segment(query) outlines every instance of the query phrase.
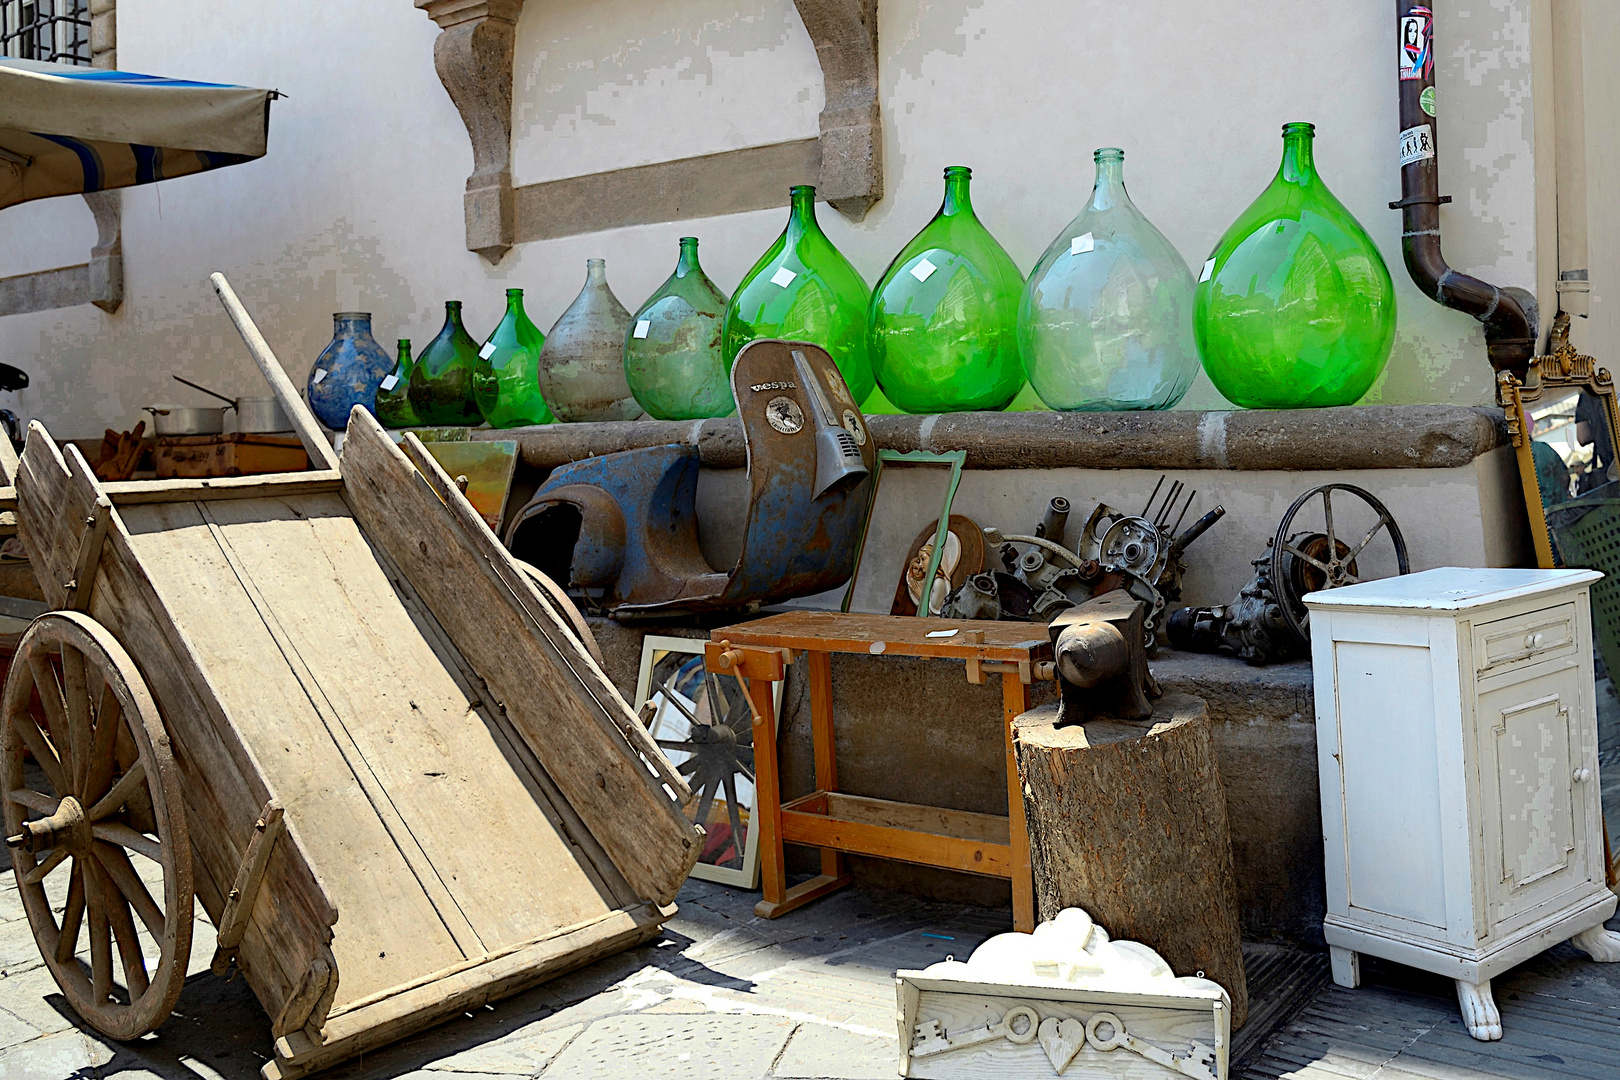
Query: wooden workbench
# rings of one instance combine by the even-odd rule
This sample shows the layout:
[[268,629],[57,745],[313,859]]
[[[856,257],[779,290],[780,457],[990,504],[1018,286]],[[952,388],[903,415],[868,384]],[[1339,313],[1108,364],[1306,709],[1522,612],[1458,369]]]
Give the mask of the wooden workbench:
[[[713,631],[705,654],[709,670],[737,674],[746,680],[755,715],[755,827],[759,828],[763,895],[755,913],[772,919],[850,883],[843,856],[849,852],[1011,879],[1015,929],[1033,931],[1035,918],[1029,848],[1012,740],[1012,721],[1030,707],[1030,687],[1037,678],[1051,679],[1051,646],[1043,627],[1022,623],[794,611]],[[969,682],[982,683],[987,674],[1001,674],[1009,814],[1000,816],[856,796],[838,791],[832,708],[830,656],[834,653],[935,658],[964,661]],[[808,678],[817,791],[782,805],[772,687],[801,653]],[[788,889],[782,845],[789,842],[822,848],[822,874]],[[930,637],[931,632],[951,631],[955,635]]]

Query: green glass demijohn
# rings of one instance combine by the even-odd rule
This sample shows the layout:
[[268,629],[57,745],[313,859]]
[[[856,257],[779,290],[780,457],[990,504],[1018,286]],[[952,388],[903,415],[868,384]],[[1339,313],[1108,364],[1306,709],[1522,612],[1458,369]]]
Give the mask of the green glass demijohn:
[[1057,237],[1033,269],[1021,301],[1018,327],[1023,360],[1031,385],[1050,409],[1073,411],[1136,410],[1172,408],[1185,394],[1199,370],[1192,320],[1194,278],[1181,255],[1132,203],[1122,178],[1124,152],[1114,147],[1095,150],[1096,180],[1089,204]]
[[869,339],[874,376],[889,402],[910,414],[1003,409],[1016,397],[1026,381],[1017,338],[1017,314],[1024,283],[1015,263],[974,214],[969,191],[971,170],[954,165],[945,170],[945,198],[935,218],[898,253],[872,294]]
[[1333,196],[1316,172],[1312,151],[1314,128],[1310,123],[1285,124],[1283,160],[1273,182],[1227,231],[1203,269],[1195,295],[1195,335],[1203,365],[1216,389],[1236,405],[1253,408],[1323,407],[1353,404],[1367,392],[1387,364],[1396,331],[1396,305],[1393,282],[1377,247],[1352,214]]
[[469,426],[481,423],[483,416],[473,391],[473,376],[479,362],[479,344],[462,325],[462,301],[453,300],[445,302],[446,318],[440,332],[418,355],[409,377],[409,402],[420,423],[426,426]]
[[375,399],[375,411],[379,422],[388,428],[400,428],[420,426],[421,422],[411,405],[408,395],[410,376],[415,365],[411,356],[411,343],[409,339],[399,339],[396,367],[381,380]]
[[790,215],[786,229],[758,261],[734,293],[725,313],[724,344],[727,372],[744,345],[760,337],[808,341],[828,350],[856,402],[863,402],[875,387],[868,356],[867,317],[870,292],[857,270],[821,231],[816,216],[814,187],[801,185],[790,188]]
[[528,317],[522,303],[522,289],[507,289],[507,310],[500,323],[477,353],[478,360],[473,379],[474,393],[483,417],[494,429],[551,423],[552,416],[538,385],[539,356],[544,346],[544,336]]
[[636,400],[652,419],[683,420],[728,416],[735,409],[722,339],[728,298],[711,282],[699,265],[697,237],[682,237],[679,242],[679,260],[674,272],[634,315],[623,348],[624,374]]

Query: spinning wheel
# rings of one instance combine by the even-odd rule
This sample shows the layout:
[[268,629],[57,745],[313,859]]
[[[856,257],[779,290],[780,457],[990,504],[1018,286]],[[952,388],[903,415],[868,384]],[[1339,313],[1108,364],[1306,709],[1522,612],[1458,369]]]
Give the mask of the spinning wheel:
[[[1271,578],[1283,620],[1302,642],[1309,642],[1308,612],[1301,598],[1308,593],[1359,583],[1364,580],[1356,561],[1380,533],[1386,531],[1393,548],[1399,576],[1409,573],[1408,551],[1398,526],[1384,504],[1366,490],[1349,484],[1331,483],[1311,489],[1297,498],[1282,519],[1271,545]],[[1334,490],[1343,491],[1361,501],[1377,515],[1377,520],[1353,546],[1336,536],[1332,499]],[[1325,531],[1294,533],[1295,521],[1305,506],[1320,496]]]
[[[110,633],[86,615],[58,610],[37,618],[22,639],[0,698],[0,801],[19,891],[41,952],[63,994],[88,1023],[113,1039],[128,1040],[152,1031],[166,1019],[181,991],[189,958],[193,916],[191,851],[179,777],[156,706],[132,660]],[[58,923],[46,887],[54,875],[67,878],[65,908]],[[49,791],[35,790],[25,775],[24,750],[32,753]],[[135,919],[149,932],[158,954],[155,968],[148,969]],[[162,868],[161,899],[153,899],[139,866]],[[88,923],[89,971],[76,955],[83,924]],[[123,994],[114,989],[114,947],[123,973]]]
[[697,800],[693,822],[706,826],[715,798],[723,797],[731,830],[733,857],[727,862],[740,869],[744,866],[745,829],[740,817],[737,779],[740,775],[750,784],[754,783],[753,716],[747,693],[739,693],[728,699],[720,685],[720,675],[705,672],[701,685],[703,696],[698,702],[696,711],[687,708],[680,693],[670,685],[674,680],[656,681],[654,688],[684,716],[688,726],[685,739],[657,739],[659,747],[689,755],[676,766],[688,782]]

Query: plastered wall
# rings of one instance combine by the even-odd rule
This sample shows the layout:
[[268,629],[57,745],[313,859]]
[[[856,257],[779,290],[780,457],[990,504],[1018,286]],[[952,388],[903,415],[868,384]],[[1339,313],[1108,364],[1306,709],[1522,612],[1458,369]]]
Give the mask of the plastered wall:
[[[431,66],[436,26],[407,1],[119,0],[119,60],[124,69],[278,88],[268,157],[253,164],[124,193],[125,305],[111,316],[90,306],[0,318],[0,359],[29,369],[35,380],[12,406],[70,437],[131,426],[149,401],[193,399],[167,377],[177,372],[231,394],[258,390],[252,368],[205,282],[213,269],[228,274],[297,383],[329,337],[333,310],[373,310],[379,340],[430,338],[448,297],[465,300],[468,326],[478,336],[494,327],[506,287],[524,287],[530,316],[545,329],[578,292],[587,257],[606,257],[610,282],[626,306],[635,308],[672,269],[679,235],[699,235],[705,267],[729,291],[781,229],[784,212],[763,211],[522,244],[493,267],[465,249],[461,199],[472,156],[462,124]],[[1195,266],[1275,171],[1284,121],[1315,121],[1321,174],[1379,242],[1397,282],[1402,313],[1393,360],[1369,401],[1486,403],[1491,387],[1478,326],[1421,298],[1400,268],[1396,141],[1394,12],[1384,1],[1170,0],[880,0],[878,7],[887,196],[856,226],[824,206],[822,224],[870,282],[938,206],[943,165],[972,165],[980,217],[1026,270],[1090,192],[1094,146],[1124,146],[1127,183],[1137,202]],[[519,184],[814,135],[822,98],[815,52],[790,0],[529,0],[519,23],[514,88],[514,180]],[[1442,189],[1457,200],[1441,211],[1452,264],[1497,282],[1535,288],[1547,251],[1538,248],[1533,26],[1546,0],[1437,0]],[[81,199],[0,213],[0,277],[83,260],[95,233]],[[1208,409],[1222,403],[1202,378],[1184,404]]]

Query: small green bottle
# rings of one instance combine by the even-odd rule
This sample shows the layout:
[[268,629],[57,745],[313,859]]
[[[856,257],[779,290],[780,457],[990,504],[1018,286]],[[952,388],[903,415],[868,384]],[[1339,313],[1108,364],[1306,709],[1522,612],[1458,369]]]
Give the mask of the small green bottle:
[[1216,389],[1236,405],[1252,408],[1294,408],[1351,405],[1361,398],[1383,371],[1392,349],[1396,325],[1396,300],[1392,280],[1379,250],[1353,215],[1335,198],[1317,174],[1313,156],[1314,126],[1308,123],[1285,124],[1282,163],[1272,183],[1226,232],[1200,273],[1194,301],[1194,328],[1202,363]]
[[874,291],[870,313],[870,354],[876,381],[892,404],[910,414],[1005,409],[1018,395],[1026,380],[1017,337],[1017,317],[1024,281],[1015,263],[974,214],[969,191],[971,170],[954,165],[945,170],[945,198],[934,219],[899,252]]
[[501,321],[480,349],[473,379],[474,393],[481,413],[491,427],[500,428],[548,424],[553,418],[538,386],[539,357],[544,344],[544,336],[528,317],[523,306],[521,289],[507,289],[507,310]]
[[483,417],[473,392],[473,375],[478,363],[478,343],[465,329],[462,322],[462,301],[452,300],[445,303],[446,317],[441,331],[418,355],[409,379],[409,396],[411,407],[423,425],[440,426],[468,426],[481,424]]
[[683,420],[728,416],[735,409],[723,346],[723,332],[727,298],[707,277],[698,262],[698,238],[685,236],[679,240],[679,260],[673,275],[634,314],[623,352],[624,373],[638,404],[654,419]]
[[397,362],[393,370],[381,380],[375,399],[375,412],[383,426],[394,429],[421,426],[421,422],[411,405],[408,394],[411,376],[415,366],[411,356],[411,343],[409,339],[399,339]]
[[744,345],[758,337],[808,341],[826,349],[842,374],[854,400],[863,403],[875,385],[868,356],[867,315],[870,293],[861,275],[822,232],[816,219],[815,188],[806,184],[790,188],[790,215],[786,229],[754,266],[733,295],[726,314],[724,336],[727,371]]

